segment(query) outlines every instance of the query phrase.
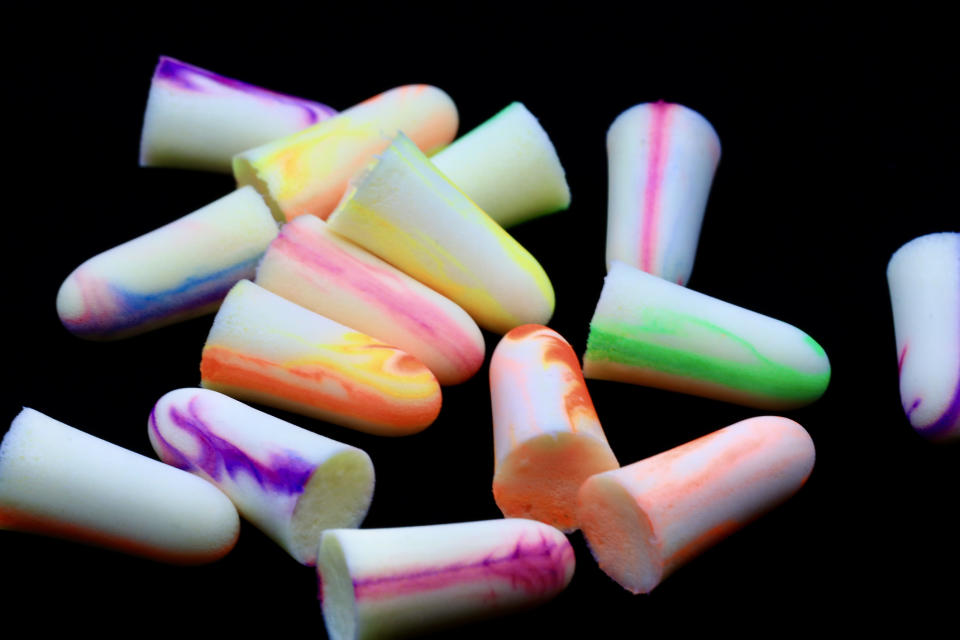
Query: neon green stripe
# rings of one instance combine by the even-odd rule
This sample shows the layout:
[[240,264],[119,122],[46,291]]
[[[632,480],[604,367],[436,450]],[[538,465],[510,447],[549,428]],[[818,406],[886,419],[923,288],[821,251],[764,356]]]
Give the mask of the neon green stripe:
[[[596,321],[591,323],[585,360],[648,368],[668,374],[715,383],[729,387],[786,400],[812,400],[822,395],[830,379],[829,367],[824,373],[809,374],[766,358],[749,341],[722,328],[697,318],[662,310],[645,309],[643,314],[644,322],[636,324]],[[733,342],[750,354],[752,362],[739,362],[655,343],[658,335],[683,336],[696,332],[698,341],[704,336],[725,342]],[[804,339],[816,357],[825,359],[826,355],[820,345],[808,336]]]

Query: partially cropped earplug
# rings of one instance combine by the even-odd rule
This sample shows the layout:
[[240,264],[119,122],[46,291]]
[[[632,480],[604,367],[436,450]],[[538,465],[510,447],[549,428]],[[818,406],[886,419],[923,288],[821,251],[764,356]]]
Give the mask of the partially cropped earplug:
[[887,275],[892,304],[899,366],[900,393],[903,408],[910,422],[919,433],[933,440],[951,440],[960,437],[960,232],[925,235],[908,242],[895,253],[888,264]]

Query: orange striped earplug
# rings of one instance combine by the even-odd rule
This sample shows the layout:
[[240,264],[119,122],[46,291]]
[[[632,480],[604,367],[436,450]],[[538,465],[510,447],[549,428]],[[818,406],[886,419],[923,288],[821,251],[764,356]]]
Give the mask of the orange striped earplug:
[[229,293],[217,315],[203,350],[201,365],[202,386],[240,399],[267,404],[377,435],[401,436],[421,431],[434,421],[440,411],[441,395],[436,378],[419,360],[400,350],[335,322],[286,300],[246,280],[241,280]]
[[578,513],[584,535],[602,570],[632,593],[648,593],[682,564],[795,493],[804,483],[813,468],[815,453],[811,438],[799,424],[783,417],[764,416],[745,420],[655,456],[619,469],[589,478],[580,489]]
[[569,533],[578,528],[575,510],[577,491],[584,480],[593,475],[619,466],[608,444],[586,387],[576,354],[562,336],[545,326],[529,324],[518,327],[507,333],[498,345],[491,359],[490,376],[494,428],[495,468],[493,487],[495,500],[505,516],[536,519]]

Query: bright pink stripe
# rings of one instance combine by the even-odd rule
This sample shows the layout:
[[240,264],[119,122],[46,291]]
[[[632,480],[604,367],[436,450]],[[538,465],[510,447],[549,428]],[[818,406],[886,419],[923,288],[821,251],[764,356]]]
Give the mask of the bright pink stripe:
[[357,258],[321,234],[294,223],[285,225],[269,248],[286,256],[292,261],[306,269],[305,279],[313,272],[332,281],[337,287],[360,297],[392,316],[410,333],[432,346],[466,371],[478,369],[485,355],[483,350],[448,314],[429,299],[412,290],[400,275],[389,270],[375,267]]
[[661,100],[651,105],[652,113],[650,129],[650,144],[643,204],[643,226],[640,251],[641,269],[652,273],[656,246],[656,235],[660,212],[660,199],[664,168],[667,154],[666,149],[668,142],[668,116],[674,106]]

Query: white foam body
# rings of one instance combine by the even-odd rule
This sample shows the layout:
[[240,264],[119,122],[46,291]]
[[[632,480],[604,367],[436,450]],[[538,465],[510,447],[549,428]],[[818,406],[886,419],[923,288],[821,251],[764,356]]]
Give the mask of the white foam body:
[[223,493],[197,477],[85,433],[26,407],[14,420],[0,448],[0,512],[9,509],[68,529],[77,528],[89,532],[107,547],[113,539],[127,541],[145,555],[194,561],[219,557],[233,546],[239,530],[239,520],[235,508]]

